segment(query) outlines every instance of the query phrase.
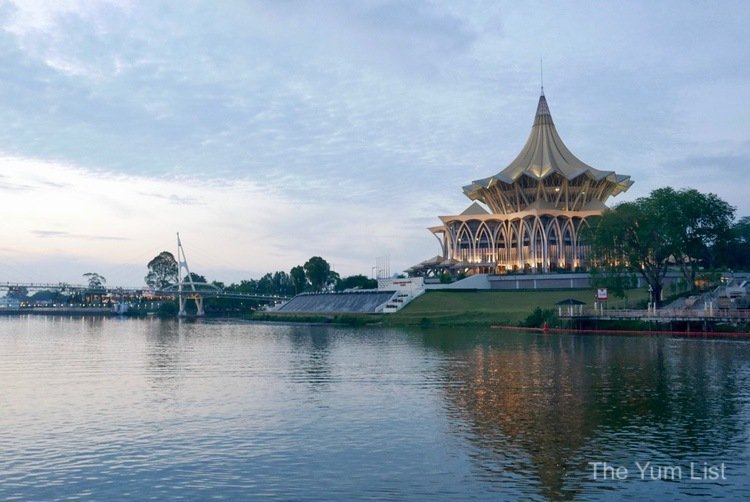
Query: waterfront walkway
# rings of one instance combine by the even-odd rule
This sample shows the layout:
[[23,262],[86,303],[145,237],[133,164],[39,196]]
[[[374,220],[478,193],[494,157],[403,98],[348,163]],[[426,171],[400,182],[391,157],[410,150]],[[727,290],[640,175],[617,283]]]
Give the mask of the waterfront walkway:
[[565,319],[594,320],[632,320],[666,322],[701,322],[726,323],[750,322],[750,310],[726,309],[713,309],[709,310],[693,309],[673,309],[669,308],[653,310],[633,309],[620,310],[571,308],[561,307],[558,311],[558,317]]

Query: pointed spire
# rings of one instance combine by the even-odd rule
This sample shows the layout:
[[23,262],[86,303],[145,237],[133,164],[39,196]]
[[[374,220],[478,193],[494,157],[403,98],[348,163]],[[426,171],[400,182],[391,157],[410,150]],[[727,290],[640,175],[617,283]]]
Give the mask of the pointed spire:
[[554,125],[546,99],[543,93],[540,96],[538,105],[533,125],[533,127],[540,125],[547,125],[554,126]]

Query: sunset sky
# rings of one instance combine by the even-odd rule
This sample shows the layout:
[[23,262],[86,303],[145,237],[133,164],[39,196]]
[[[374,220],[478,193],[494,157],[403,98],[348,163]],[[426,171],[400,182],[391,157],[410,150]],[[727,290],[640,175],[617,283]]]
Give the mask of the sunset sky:
[[635,186],[609,203],[633,199],[661,186],[691,187],[716,193],[736,207],[738,216],[750,215],[750,108],[746,92],[750,87],[750,2],[659,2],[335,1],[38,1],[0,1],[0,201],[0,281],[83,282],[84,272],[100,272],[111,285],[142,285],[147,262],[162,250],[175,250],[175,232],[180,232],[192,270],[213,279],[235,282],[301,264],[314,254],[326,258],[341,275],[370,274],[377,256],[389,255],[394,273],[439,253],[438,242],[425,228],[439,223],[438,215],[457,214],[470,204],[460,187],[504,169],[521,149],[529,133],[540,90],[540,57],[544,60],[544,90],[559,133],[572,152],[591,166],[633,176]]

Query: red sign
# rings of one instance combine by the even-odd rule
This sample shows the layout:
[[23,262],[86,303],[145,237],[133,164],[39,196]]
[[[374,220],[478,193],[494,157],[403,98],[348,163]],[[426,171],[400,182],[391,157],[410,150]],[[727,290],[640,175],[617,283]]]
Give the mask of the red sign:
[[601,301],[608,300],[608,292],[607,288],[597,288],[596,299]]

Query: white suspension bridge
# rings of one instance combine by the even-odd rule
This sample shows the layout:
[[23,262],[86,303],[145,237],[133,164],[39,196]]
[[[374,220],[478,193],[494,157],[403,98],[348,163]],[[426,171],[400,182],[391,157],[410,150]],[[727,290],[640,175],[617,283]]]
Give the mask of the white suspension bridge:
[[194,301],[196,308],[196,316],[205,316],[204,299],[211,298],[253,301],[257,303],[274,304],[289,300],[290,297],[279,295],[270,295],[225,291],[214,284],[194,281],[192,276],[178,232],[177,237],[177,283],[163,288],[107,286],[93,288],[89,285],[65,283],[0,282],[0,291],[23,289],[27,291],[47,291],[65,293],[83,293],[122,298],[129,296],[140,297],[170,298],[178,300],[179,309],[178,316],[183,317],[188,316],[186,307],[189,301]]

